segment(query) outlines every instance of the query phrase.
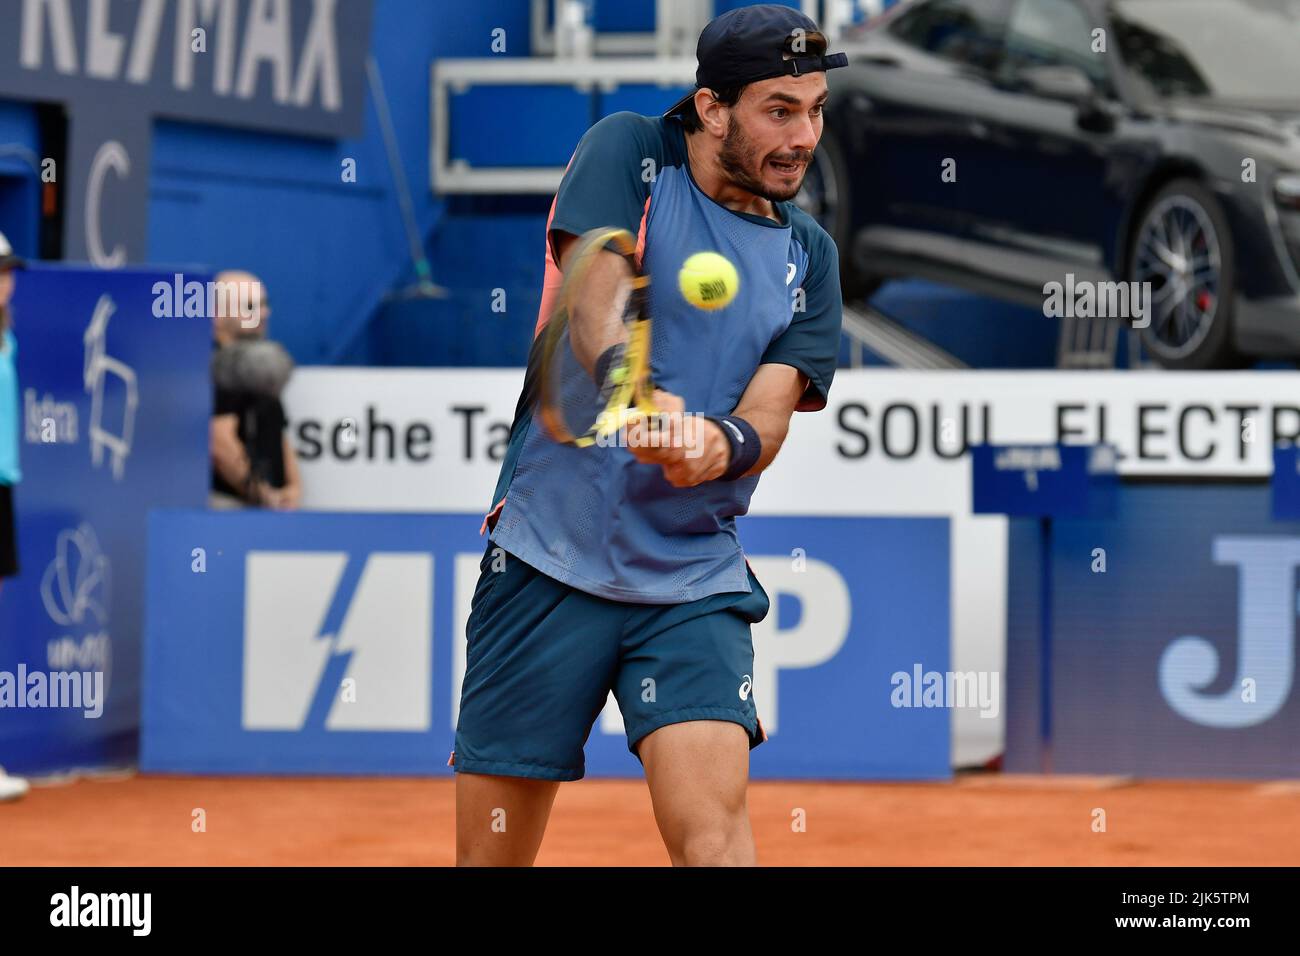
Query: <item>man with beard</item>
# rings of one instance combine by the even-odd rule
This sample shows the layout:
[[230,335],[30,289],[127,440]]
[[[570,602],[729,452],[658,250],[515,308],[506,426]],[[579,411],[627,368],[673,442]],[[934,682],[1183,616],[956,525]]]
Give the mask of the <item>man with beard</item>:
[[216,288],[222,291],[213,320],[213,352],[211,366],[214,385],[214,403],[210,429],[212,476],[209,506],[220,510],[259,507],[281,510],[297,510],[301,496],[301,481],[297,458],[287,432],[288,421],[280,396],[292,373],[293,362],[282,346],[267,339],[270,310],[263,283],[251,273],[229,269],[215,277]]
[[[466,670],[451,765],[457,770],[457,843],[459,864],[532,864],[559,784],[585,774],[583,744],[612,690],[622,712],[629,749],[643,764],[658,826],[674,865],[752,865],[756,860],[745,800],[750,750],[766,739],[756,709],[751,625],[765,618],[770,602],[741,552],[734,523],[786,436],[792,413],[824,408],[839,352],[841,313],[837,250],[831,238],[793,204],[821,134],[827,70],[845,64],[844,54],[826,55],[826,41],[809,18],[785,6],[761,5],[732,10],[706,25],[698,43],[697,89],[659,118],[620,112],[600,121],[581,139],[550,211],[540,332],[583,233],[602,227],[622,227],[638,237],[638,253],[651,281],[648,308],[653,323],[652,368],[659,408],[691,415],[694,441],[581,449],[552,442],[531,414],[537,371],[536,342],[486,526],[492,529],[467,623]],[[686,303],[675,281],[685,259],[701,250],[721,253],[739,272],[738,293],[725,308],[705,312]],[[571,298],[571,328],[607,313],[630,266],[613,251],[601,251]]]

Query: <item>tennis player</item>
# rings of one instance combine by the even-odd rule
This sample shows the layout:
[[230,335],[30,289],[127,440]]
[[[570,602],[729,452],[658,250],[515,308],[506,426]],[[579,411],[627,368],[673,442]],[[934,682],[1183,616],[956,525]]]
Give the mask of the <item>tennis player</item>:
[[[841,308],[837,251],[830,237],[793,203],[820,138],[827,69],[846,64],[844,54],[830,55],[814,21],[783,5],[758,5],[733,10],[708,23],[698,42],[697,88],[661,117],[621,113],[602,119],[582,138],[563,180],[548,219],[546,276],[539,330],[549,315],[577,236],[597,227],[620,227],[639,237],[643,266],[651,277],[652,367],[660,407],[704,415],[698,440],[669,447],[577,448],[553,442],[530,414],[536,381],[536,342],[486,528],[492,529],[467,623],[467,660],[452,764],[457,775],[457,859],[461,865],[530,865],[538,850],[559,783],[584,776],[584,744],[612,689],[622,713],[629,749],[642,762],[661,835],[674,865],[753,865],[755,856],[746,803],[749,750],[766,739],[757,713],[750,625],[766,617],[770,601],[745,561],[734,524],[786,436],[792,412],[824,408],[840,344]],[[705,312],[685,302],[675,280],[685,258],[701,250],[721,253],[740,271],[738,296],[725,309]],[[612,252],[601,252],[577,295],[571,323],[587,308],[606,312],[628,262]]]

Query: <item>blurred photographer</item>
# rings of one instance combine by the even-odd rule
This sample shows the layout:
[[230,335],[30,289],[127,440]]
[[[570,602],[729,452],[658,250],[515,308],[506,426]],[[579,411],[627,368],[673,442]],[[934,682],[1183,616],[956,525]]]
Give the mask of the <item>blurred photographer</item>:
[[288,422],[280,397],[292,373],[294,363],[282,346],[265,338],[270,310],[261,281],[247,272],[229,271],[218,274],[218,313],[214,318],[214,343],[211,368],[214,386],[214,410],[210,430],[210,448],[213,465],[210,507],[221,509],[252,507],[292,510],[300,506],[301,488],[297,459],[287,435]]

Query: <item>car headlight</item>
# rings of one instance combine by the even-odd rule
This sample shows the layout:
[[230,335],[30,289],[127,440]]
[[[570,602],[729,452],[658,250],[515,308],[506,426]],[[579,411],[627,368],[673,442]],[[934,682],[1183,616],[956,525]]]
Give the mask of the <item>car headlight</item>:
[[1276,179],[1274,185],[1274,195],[1276,203],[1280,208],[1291,211],[1300,211],[1300,174],[1283,174]]

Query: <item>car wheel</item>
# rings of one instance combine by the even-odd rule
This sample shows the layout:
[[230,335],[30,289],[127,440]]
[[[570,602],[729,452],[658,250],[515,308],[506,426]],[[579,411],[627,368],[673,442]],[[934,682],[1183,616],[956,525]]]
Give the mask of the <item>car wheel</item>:
[[1243,360],[1232,344],[1235,277],[1233,245],[1226,217],[1215,195],[1194,179],[1178,179],[1167,184],[1149,201],[1138,218],[1130,248],[1128,277],[1131,282],[1150,283],[1147,301],[1149,324],[1140,331],[1142,343],[1149,355],[1165,368],[1206,369],[1240,366]]
[[845,300],[869,297],[880,285],[880,278],[861,274],[854,269],[851,262],[851,241],[853,233],[851,218],[852,209],[848,169],[843,150],[834,134],[825,130],[807,172],[800,192],[795,199],[796,205],[812,216],[833,239],[839,251],[841,287]]

